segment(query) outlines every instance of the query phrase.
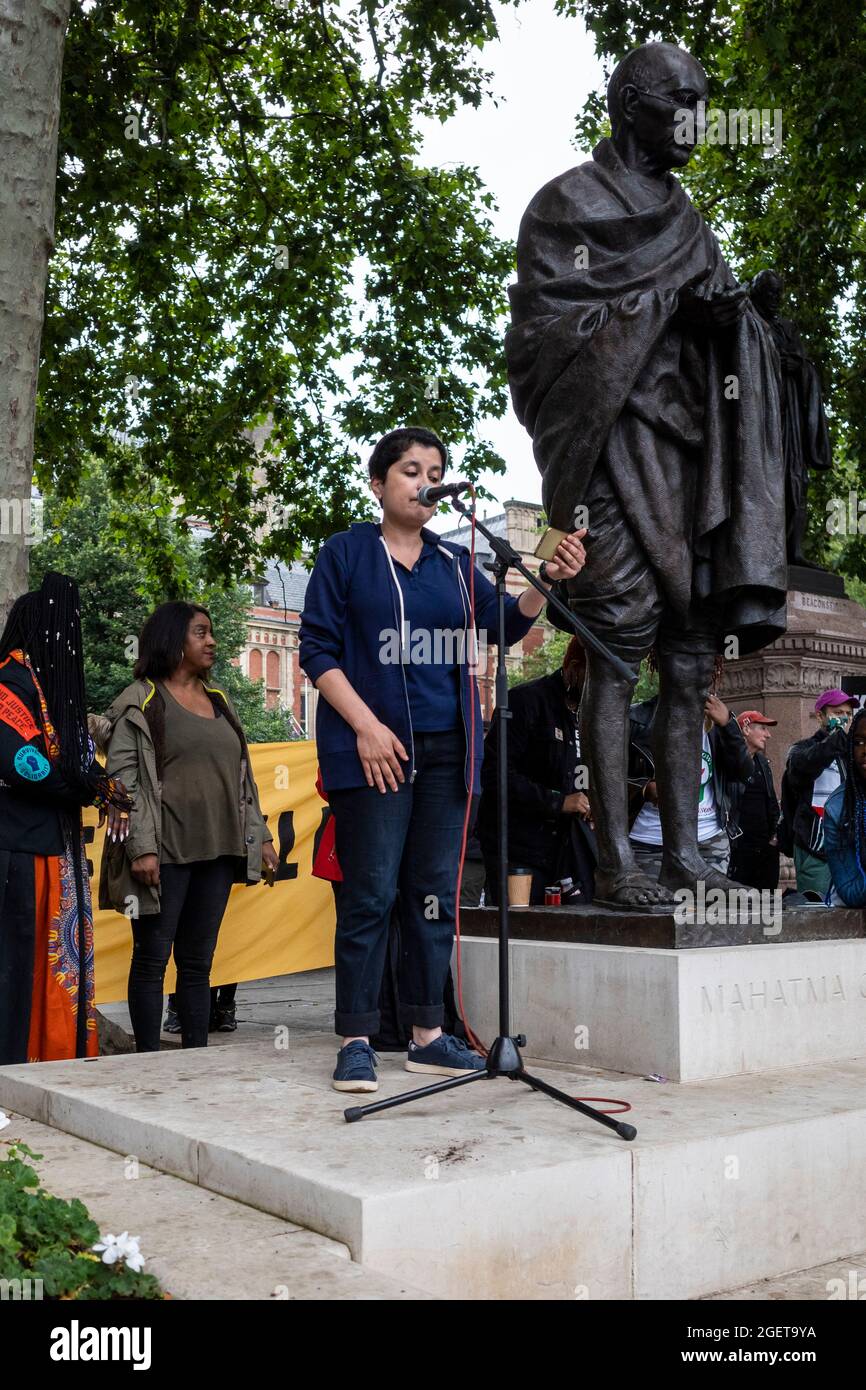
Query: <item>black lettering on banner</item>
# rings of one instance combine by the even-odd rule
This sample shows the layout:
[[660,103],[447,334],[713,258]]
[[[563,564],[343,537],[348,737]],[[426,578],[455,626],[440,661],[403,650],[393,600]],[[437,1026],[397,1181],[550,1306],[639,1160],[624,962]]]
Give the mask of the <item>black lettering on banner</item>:
[[[95,827],[91,825],[83,827],[83,843],[88,846],[94,842],[95,832]],[[92,859],[88,856],[85,861],[87,869],[88,877],[92,878],[94,874],[94,865]]]
[[312,863],[315,864],[325,827],[332,813],[329,806],[324,806],[321,811],[320,825],[315,832],[312,853]]
[[297,861],[289,863],[288,859],[294,848],[295,842],[295,833],[293,820],[294,812],[290,810],[280,814],[278,820],[279,864],[275,882],[298,879],[298,865]]

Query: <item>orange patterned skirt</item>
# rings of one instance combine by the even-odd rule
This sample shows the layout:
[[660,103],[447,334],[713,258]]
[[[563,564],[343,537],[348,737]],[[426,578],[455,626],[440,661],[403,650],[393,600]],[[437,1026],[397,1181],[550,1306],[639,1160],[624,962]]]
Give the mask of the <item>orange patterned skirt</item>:
[[[98,1055],[98,1045],[94,999],[94,947],[92,908],[85,855],[81,843],[61,856],[14,854],[0,856],[3,860],[0,887],[0,1013],[5,1015],[0,1026],[0,1064],[61,1060]],[[78,852],[82,869],[77,877],[72,856]]]
[[[98,1048],[93,977],[94,951],[92,910],[86,864],[82,863],[83,913],[79,910],[70,854],[62,857],[35,856],[36,928],[33,986],[28,1044],[28,1061],[45,1061],[97,1055]],[[82,1006],[84,1017],[79,1031],[79,1011]]]

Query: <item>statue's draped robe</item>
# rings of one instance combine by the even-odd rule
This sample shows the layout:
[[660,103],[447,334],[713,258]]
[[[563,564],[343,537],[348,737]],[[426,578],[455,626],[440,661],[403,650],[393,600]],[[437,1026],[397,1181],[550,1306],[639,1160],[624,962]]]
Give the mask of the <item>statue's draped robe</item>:
[[781,403],[782,449],[786,472],[789,544],[800,544],[805,524],[805,511],[809,469],[826,470],[832,466],[832,455],[818,372],[808,357],[798,330],[790,320],[779,317],[767,321],[781,361],[782,377]]
[[599,463],[606,468],[627,520],[676,619],[691,626],[703,612],[725,633],[738,635],[742,655],[767,643],[785,631],[786,568],[784,474],[780,435],[778,361],[769,331],[750,304],[734,328],[700,338],[674,323],[681,288],[733,287],[735,282],[713,234],[672,175],[654,181],[627,169],[610,140],[602,140],[589,161],[552,180],[532,200],[521,222],[518,244],[518,281],[510,290],[512,321],[505,343],[514,408],[532,437],[535,457],[543,476],[543,502],[552,525],[568,531]]

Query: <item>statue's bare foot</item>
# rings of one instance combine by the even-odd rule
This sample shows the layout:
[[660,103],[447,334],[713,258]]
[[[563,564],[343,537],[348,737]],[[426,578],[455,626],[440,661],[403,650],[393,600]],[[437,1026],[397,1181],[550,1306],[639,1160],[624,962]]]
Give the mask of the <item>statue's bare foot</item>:
[[707,890],[719,888],[726,892],[747,888],[746,885],[739,883],[712,866],[707,866],[705,871],[700,876],[703,880]]
[[696,892],[698,880],[703,880],[706,890],[717,889],[727,892],[744,888],[745,886],[730,878],[698,856],[695,861],[672,860],[668,861],[663,859],[658,881],[672,890],[684,888]]
[[672,892],[639,869],[628,869],[613,873],[596,872],[594,902],[609,907],[634,908],[673,904]]

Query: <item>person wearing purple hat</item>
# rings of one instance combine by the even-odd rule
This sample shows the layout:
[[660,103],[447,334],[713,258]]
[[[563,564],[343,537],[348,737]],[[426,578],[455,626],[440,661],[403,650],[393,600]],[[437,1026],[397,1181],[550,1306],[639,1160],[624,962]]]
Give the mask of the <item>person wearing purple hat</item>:
[[824,691],[816,700],[815,711],[819,727],[813,735],[794,744],[789,751],[782,793],[782,804],[791,819],[791,836],[799,892],[813,890],[825,897],[830,885],[830,873],[824,845],[824,811],[828,798],[843,784],[846,774],[847,734],[855,701],[840,688]]
[[861,908],[866,907],[866,709],[860,708],[852,719],[847,737],[847,775],[844,782],[829,798],[825,810],[825,848],[833,886],[829,903]]

